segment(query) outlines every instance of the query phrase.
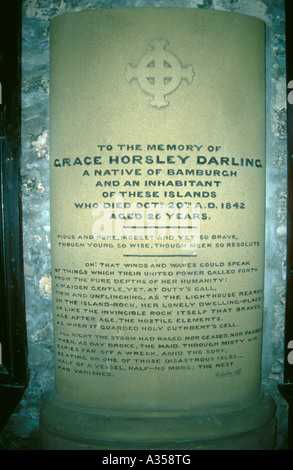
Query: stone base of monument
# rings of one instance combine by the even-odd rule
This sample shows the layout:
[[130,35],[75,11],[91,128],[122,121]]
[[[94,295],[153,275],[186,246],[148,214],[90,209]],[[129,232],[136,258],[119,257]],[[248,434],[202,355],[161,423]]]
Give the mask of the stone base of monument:
[[180,450],[272,450],[275,445],[276,424],[274,403],[269,396],[265,395],[253,401],[222,408],[202,410],[152,412],[148,411],[124,411],[112,409],[98,410],[90,407],[86,408],[61,401],[58,396],[53,394],[47,397],[43,404],[40,423],[41,443],[43,449],[52,450]]

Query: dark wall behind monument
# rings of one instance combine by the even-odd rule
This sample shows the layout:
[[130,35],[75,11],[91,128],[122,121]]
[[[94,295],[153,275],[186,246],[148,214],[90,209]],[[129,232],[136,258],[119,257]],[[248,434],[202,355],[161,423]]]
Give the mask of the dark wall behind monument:
[[50,244],[49,193],[49,95],[50,91],[49,70],[50,19],[55,16],[88,8],[143,7],[154,6],[200,8],[221,10],[242,13],[262,19],[266,23],[267,99],[267,135],[266,262],[264,327],[262,384],[272,396],[277,406],[278,429],[277,442],[278,449],[285,446],[287,427],[287,405],[278,392],[278,383],[282,382],[285,304],[286,229],[287,179],[285,44],[285,8],[283,0],[223,0],[131,1],[65,0],[61,1],[35,0],[23,0],[22,94],[22,172],[24,256],[26,295],[26,311],[29,353],[30,384],[20,404],[0,436],[0,448],[38,448],[39,409],[45,393],[52,387],[54,378],[52,325]]

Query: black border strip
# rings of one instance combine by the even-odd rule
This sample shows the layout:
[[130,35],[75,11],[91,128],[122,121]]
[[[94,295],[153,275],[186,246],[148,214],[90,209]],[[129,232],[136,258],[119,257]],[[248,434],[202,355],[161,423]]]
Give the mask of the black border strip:
[[23,263],[20,161],[21,157],[21,42],[22,0],[12,0],[0,2],[0,77],[1,87],[0,120],[0,182],[1,186],[0,197],[0,297],[1,301],[0,322],[0,340],[2,348],[2,363],[0,367],[0,432],[4,426],[18,403],[28,383],[27,354],[27,341],[26,332]]

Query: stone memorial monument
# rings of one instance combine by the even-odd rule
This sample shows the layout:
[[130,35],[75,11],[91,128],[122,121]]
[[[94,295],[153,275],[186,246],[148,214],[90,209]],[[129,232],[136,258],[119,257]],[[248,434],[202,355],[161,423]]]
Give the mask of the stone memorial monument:
[[51,182],[51,227],[56,389],[44,402],[41,417],[42,447],[47,449],[270,449],[274,442],[274,403],[261,391],[261,365],[264,279],[265,127],[265,29],[263,21],[240,14],[184,8],[125,8],[86,11],[55,17],[51,23],[51,113],[50,136]]

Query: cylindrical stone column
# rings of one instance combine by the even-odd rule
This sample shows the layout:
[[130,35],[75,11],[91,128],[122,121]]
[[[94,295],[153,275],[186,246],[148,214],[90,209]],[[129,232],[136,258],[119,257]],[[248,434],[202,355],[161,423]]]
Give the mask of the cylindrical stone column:
[[127,8],[79,12],[54,18],[51,25],[51,123],[50,128],[52,257],[56,390],[44,403],[41,418],[42,446],[49,449],[122,449],[271,448],[274,438],[274,405],[261,393],[261,364],[264,274],[265,134],[265,34],[263,21],[243,15],[195,9],[161,8]]

